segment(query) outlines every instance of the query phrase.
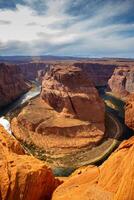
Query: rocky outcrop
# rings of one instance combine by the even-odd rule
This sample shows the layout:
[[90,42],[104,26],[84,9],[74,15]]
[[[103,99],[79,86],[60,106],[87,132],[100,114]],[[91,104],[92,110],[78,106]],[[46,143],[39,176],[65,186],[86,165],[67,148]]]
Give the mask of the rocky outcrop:
[[44,79],[42,83],[42,90],[41,95],[42,99],[57,111],[57,112],[62,113],[69,114],[76,118],[81,119],[79,120],[89,121],[93,123],[98,123],[102,124],[103,127],[104,125],[104,104],[100,97],[99,97],[98,93],[91,80],[87,71],[81,69],[81,68],[73,66],[65,66],[55,65],[50,67],[50,68],[45,75]]
[[39,71],[42,71],[42,74],[45,69],[47,65],[46,64],[42,62],[43,63],[39,62],[30,62],[28,63],[22,63],[18,64],[18,66],[20,69],[26,80],[34,80],[42,78],[39,76],[41,75]]
[[23,149],[17,141],[11,136],[6,132],[2,126],[0,126],[0,199],[3,200],[37,200],[50,200],[53,190],[58,186],[60,182],[54,178],[54,177],[50,169],[47,168],[42,161],[40,161],[35,158],[31,156],[25,155],[25,153]]
[[30,89],[29,85],[25,82],[22,74],[20,70],[17,66],[13,65],[0,64],[0,108],[10,103],[17,98],[22,94],[26,92]]
[[113,93],[114,94],[118,97],[123,98],[125,98],[130,94],[134,92],[134,67],[118,67],[114,72],[112,76],[109,80],[108,83],[110,88]]
[[107,86],[108,81],[109,79],[112,75],[114,71],[117,66],[118,65],[114,64],[108,63],[110,64],[104,63],[96,63],[98,62],[94,63],[88,62],[89,63],[83,62],[79,63],[75,63],[74,65],[77,67],[79,67],[85,70],[89,73],[90,80],[94,83],[94,85],[98,87],[101,86]]
[[88,200],[124,200],[133,200],[134,198],[134,142],[134,137],[133,137],[128,140],[123,142],[122,142],[118,149],[99,167],[91,166],[77,170],[73,175],[60,186],[57,188],[53,195],[52,200]]
[[126,101],[125,112],[125,124],[130,128],[134,130],[134,94],[132,94],[128,96]]
[[[85,152],[86,149],[90,150],[101,142],[104,137],[105,131],[105,127],[104,123],[105,119],[105,108],[103,102],[99,96],[97,91],[89,77],[87,72],[80,68],[73,66],[65,65],[63,66],[59,65],[55,65],[48,68],[43,80],[42,85],[41,98],[34,99],[21,111],[17,117],[12,120],[11,124],[12,130],[15,136],[21,141],[25,143],[29,146],[31,143],[34,147],[34,153],[42,159],[46,161],[51,162],[50,165],[54,166],[58,166],[67,167],[71,165],[75,165],[75,167],[82,163],[82,155],[76,164],[73,159],[78,153],[80,156],[80,152]],[[42,152],[41,154],[38,152]]]

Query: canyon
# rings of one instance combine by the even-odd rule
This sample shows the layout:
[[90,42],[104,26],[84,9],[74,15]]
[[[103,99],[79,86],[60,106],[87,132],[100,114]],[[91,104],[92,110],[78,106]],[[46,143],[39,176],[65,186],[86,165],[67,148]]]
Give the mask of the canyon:
[[[0,125],[0,189],[0,199],[5,200],[69,200],[107,200],[134,200],[134,136],[130,136],[129,132],[134,130],[134,123],[133,116],[134,106],[133,83],[133,62],[116,60],[72,61],[50,61],[9,64],[0,64],[0,86],[1,90],[0,97],[1,108],[12,102],[26,92],[32,87],[33,81],[38,80],[41,85],[41,91],[39,95],[32,98],[16,109],[10,119],[12,132],[13,135],[9,135],[4,128]],[[121,120],[117,113],[113,112],[114,107],[109,111],[107,103],[99,91],[101,87],[104,89],[103,94],[108,89],[108,85],[111,96],[125,101],[125,114]],[[8,90],[12,91],[12,97],[8,91]],[[58,174],[59,178],[54,177]],[[61,173],[62,169],[65,173]],[[66,175],[67,177],[60,177]],[[127,141],[125,136],[127,135]]]
[[5,106],[10,103],[16,99],[21,95],[28,91],[30,89],[30,85],[25,81],[23,76],[19,68],[15,65],[11,65],[3,64],[4,63],[0,64],[0,107],[1,109],[4,105]]
[[40,62],[30,62],[28,63],[23,63],[17,64],[18,67],[26,80],[34,80],[34,82],[37,78],[37,81],[39,77],[40,79],[41,74],[39,73],[44,71],[46,67],[46,63]]
[[14,134],[16,138],[27,145],[32,145],[37,149],[43,150],[42,160],[44,155],[45,161],[51,161],[50,166],[55,167],[61,166],[62,167],[68,166],[66,161],[67,157],[71,157],[71,153],[77,154],[87,148],[91,149],[97,145],[104,138],[105,128],[104,122],[105,118],[105,108],[104,103],[99,96],[97,90],[94,86],[88,75],[87,71],[84,71],[82,68],[70,65],[50,65],[47,70],[42,82],[42,88],[40,97],[34,99],[20,112],[18,116],[12,119],[11,123],[11,127]]

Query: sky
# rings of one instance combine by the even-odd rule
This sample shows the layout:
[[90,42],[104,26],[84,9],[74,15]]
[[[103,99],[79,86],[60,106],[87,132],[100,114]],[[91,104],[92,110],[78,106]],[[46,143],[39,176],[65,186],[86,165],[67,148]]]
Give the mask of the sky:
[[70,56],[93,57],[125,57],[134,58],[134,0],[0,0],[0,56],[25,55],[37,56],[42,55]]

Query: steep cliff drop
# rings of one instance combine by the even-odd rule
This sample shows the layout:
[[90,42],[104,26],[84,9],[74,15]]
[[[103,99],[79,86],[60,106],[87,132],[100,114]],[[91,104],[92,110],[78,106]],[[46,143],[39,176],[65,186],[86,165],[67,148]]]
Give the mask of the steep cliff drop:
[[108,83],[111,90],[113,94],[120,98],[125,99],[126,99],[128,95],[134,92],[134,67],[129,67],[121,66],[123,67],[119,67],[116,69],[115,70],[113,74],[109,80]]
[[42,71],[42,74],[45,69],[47,65],[45,63],[41,62],[30,62],[28,63],[21,63],[17,65],[19,68],[22,74],[24,75],[25,79],[30,80],[35,80],[39,78],[40,78],[41,74],[40,72]]
[[130,94],[127,98],[125,109],[125,123],[129,128],[134,130],[134,94]]
[[22,94],[26,92],[30,89],[30,87],[24,80],[24,78],[20,70],[16,65],[12,65],[0,64],[0,108],[1,108],[6,105],[10,103],[20,96]]

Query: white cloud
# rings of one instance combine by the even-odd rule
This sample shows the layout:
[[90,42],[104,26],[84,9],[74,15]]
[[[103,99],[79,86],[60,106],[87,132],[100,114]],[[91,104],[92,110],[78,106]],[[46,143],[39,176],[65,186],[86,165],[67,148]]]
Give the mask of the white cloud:
[[[94,15],[86,18],[81,18],[81,16],[73,16],[66,12],[67,8],[72,2],[72,0],[40,0],[41,5],[44,6],[44,11],[43,15],[39,15],[36,13],[28,6],[17,5],[17,10],[14,11],[10,10],[0,10],[0,20],[3,21],[3,20],[8,21],[10,20],[11,24],[7,26],[3,26],[0,32],[0,54],[5,52],[11,54],[19,53],[33,55],[46,53],[76,55],[85,55],[110,53],[130,52],[130,51],[134,50],[134,37],[129,37],[124,34],[122,38],[122,33],[126,31],[134,31],[134,23],[130,24],[118,22],[119,21],[114,22],[114,18],[127,13],[131,7],[130,1],[125,1],[119,4],[108,3],[104,6],[100,8],[96,8],[96,11]],[[35,0],[26,0],[28,5],[31,5],[37,1]],[[9,51],[14,44],[14,51],[10,52]]]

